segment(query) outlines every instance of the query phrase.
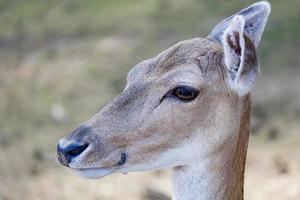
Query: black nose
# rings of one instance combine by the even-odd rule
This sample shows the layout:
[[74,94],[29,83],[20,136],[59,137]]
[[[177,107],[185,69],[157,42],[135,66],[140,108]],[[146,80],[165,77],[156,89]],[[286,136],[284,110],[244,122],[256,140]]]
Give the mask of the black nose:
[[63,148],[58,145],[57,148],[57,152],[58,160],[62,165],[67,166],[69,166],[68,165],[72,159],[80,155],[88,146],[88,144],[81,145],[77,144],[71,144]]

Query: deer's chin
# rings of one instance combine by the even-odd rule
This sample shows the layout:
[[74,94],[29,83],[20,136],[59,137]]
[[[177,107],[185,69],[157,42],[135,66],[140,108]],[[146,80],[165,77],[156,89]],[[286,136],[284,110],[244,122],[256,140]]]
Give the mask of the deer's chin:
[[106,176],[113,173],[116,170],[113,168],[87,168],[85,169],[72,169],[75,173],[77,175],[80,177],[88,179],[98,179]]

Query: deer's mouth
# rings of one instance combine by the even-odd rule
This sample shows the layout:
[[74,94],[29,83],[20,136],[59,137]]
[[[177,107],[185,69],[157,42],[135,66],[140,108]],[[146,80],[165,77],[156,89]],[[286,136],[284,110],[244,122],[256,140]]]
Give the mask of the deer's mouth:
[[118,162],[115,164],[109,167],[102,167],[84,168],[72,168],[72,166],[68,166],[79,176],[85,178],[95,179],[104,177],[115,172],[121,168],[121,166],[125,164],[127,160],[127,155],[126,153],[122,153]]
[[92,179],[96,179],[104,177],[110,174],[111,174],[117,170],[117,168],[113,167],[101,167],[97,168],[92,168],[76,169],[72,169],[75,173],[76,174],[81,177],[84,178]]

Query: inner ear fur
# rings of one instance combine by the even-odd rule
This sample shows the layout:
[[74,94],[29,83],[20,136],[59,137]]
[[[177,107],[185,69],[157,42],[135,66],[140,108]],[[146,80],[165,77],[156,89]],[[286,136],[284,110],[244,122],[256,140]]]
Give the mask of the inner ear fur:
[[256,55],[255,46],[250,38],[244,31],[245,21],[242,16],[235,16],[232,20],[231,24],[227,28],[224,32],[223,36],[222,41],[224,52],[224,56],[225,66],[227,74],[227,80],[230,88],[236,92],[239,96],[243,96],[251,90],[255,83],[256,78],[259,72],[259,66]]

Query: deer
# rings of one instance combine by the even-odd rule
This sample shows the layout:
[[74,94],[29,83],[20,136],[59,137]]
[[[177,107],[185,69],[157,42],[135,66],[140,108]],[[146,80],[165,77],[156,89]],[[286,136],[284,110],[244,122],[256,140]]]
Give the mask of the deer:
[[115,173],[124,173],[140,171],[159,170],[168,168],[172,169],[172,199],[177,200],[224,199],[237,200],[243,199],[245,166],[250,127],[251,103],[251,91],[260,72],[260,66],[256,53],[266,23],[271,10],[270,3],[265,0],[254,4],[225,19],[215,26],[208,36],[204,38],[195,38],[177,43],[153,58],[142,61],[133,67],[127,75],[127,82],[124,90],[101,110],[69,134],[59,140],[57,147],[57,159],[64,166],[68,167],[78,175],[85,178],[96,179]]

